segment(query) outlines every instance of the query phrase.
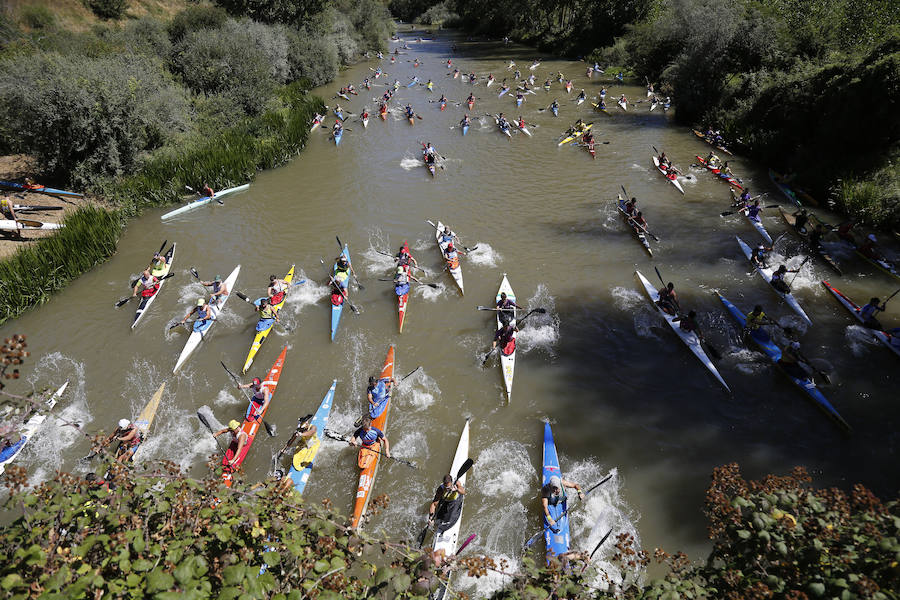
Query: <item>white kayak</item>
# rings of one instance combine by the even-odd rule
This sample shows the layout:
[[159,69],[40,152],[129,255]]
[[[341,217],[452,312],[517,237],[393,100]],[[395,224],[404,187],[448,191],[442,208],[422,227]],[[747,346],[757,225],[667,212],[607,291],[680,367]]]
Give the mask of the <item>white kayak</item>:
[[158,288],[152,296],[146,297],[142,297],[140,302],[136,310],[135,316],[131,328],[134,329],[142,317],[149,308],[155,299],[159,294],[166,280],[161,278],[166,276],[169,272],[174,258],[176,243],[173,242],[169,250],[165,254],[166,264],[162,269],[150,271],[152,275],[160,279]]
[[50,412],[55,406],[61,396],[65,391],[69,383],[68,379],[63,385],[54,392],[41,408],[32,416],[28,419],[20,433],[21,437],[17,443],[0,453],[0,475],[5,471],[6,466],[13,462],[18,456],[47,418]]
[[[450,511],[456,517],[452,524],[439,534],[438,531],[447,524],[439,521],[440,515],[436,515],[436,528],[433,544],[433,553],[442,552],[444,556],[448,558],[455,555],[460,530],[464,496],[459,499],[459,506],[458,511]],[[449,473],[455,478],[468,457],[469,451],[469,420],[467,419],[461,434]],[[446,580],[438,576],[438,585],[431,596],[432,600],[443,600],[448,592],[450,576],[448,572]],[[465,487],[466,477],[465,473],[457,480]]]
[[627,102],[623,102],[620,100],[618,101],[617,102],[618,106],[624,111],[627,111]]
[[224,281],[223,284],[229,293],[219,297],[222,298],[217,305],[210,305],[210,319],[205,322],[202,326],[198,323],[194,323],[193,330],[180,355],[173,370],[173,374],[182,366],[207,335],[210,329],[223,309],[225,304],[230,297],[235,292],[234,287],[241,267],[239,264]]
[[652,155],[652,161],[657,170],[673,185],[684,195],[685,191],[680,183],[677,178],[677,175],[673,174],[671,178],[664,168],[661,168],[658,157]]
[[160,219],[165,220],[208,204],[214,200],[226,195],[246,190],[250,187],[250,184],[243,185],[227,189],[217,192],[212,196],[207,196],[189,203],[179,208],[162,215]]
[[27,219],[10,220],[4,219],[0,221],[0,230],[6,231],[25,230],[55,230],[63,228],[65,224],[55,223],[48,223]]
[[[457,258],[457,264],[455,268],[451,268],[446,256],[446,249],[450,242],[442,242],[441,239],[445,225],[440,221],[438,221],[435,228],[436,240],[443,257],[447,263],[446,269],[447,268],[463,295],[464,293],[464,286],[461,268],[458,257]],[[456,235],[452,232],[451,230],[451,235]]]
[[[513,333],[513,344],[512,352],[508,355],[504,353],[502,347],[500,350],[500,364],[508,399],[511,402],[511,392],[514,375],[516,347],[515,339],[517,334]],[[505,272],[496,297],[496,302],[499,302],[501,298],[501,293],[505,293],[508,299],[515,302],[516,298],[507,277]],[[496,318],[496,330],[500,329],[502,326],[498,310]],[[511,324],[516,325],[515,312],[513,308],[513,317],[510,321]]]
[[[776,289],[771,283],[773,269],[769,268],[760,268],[760,266],[754,264],[754,266],[760,275],[770,286],[774,292],[784,299],[787,304],[810,325],[812,325],[812,321],[807,315],[791,293],[784,293]],[[741,248],[746,258],[751,262],[752,251],[751,247],[744,242],[739,236],[735,236],[737,241]]]
[[755,218],[750,217],[749,213],[744,213],[746,217],[750,222],[753,226],[766,241],[769,245],[773,245],[773,240],[766,230],[759,217]]
[[730,389],[704,350],[698,337],[695,332],[689,332],[682,330],[678,322],[674,321],[677,317],[669,314],[662,310],[657,303],[659,296],[658,290],[638,271],[634,271],[642,283],[655,308],[663,317],[673,330],[720,383],[730,392]]

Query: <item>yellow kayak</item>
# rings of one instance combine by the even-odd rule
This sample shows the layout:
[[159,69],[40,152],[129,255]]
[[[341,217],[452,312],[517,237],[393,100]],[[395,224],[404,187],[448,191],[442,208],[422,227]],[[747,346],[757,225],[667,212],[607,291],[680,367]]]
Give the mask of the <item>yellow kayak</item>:
[[134,423],[140,431],[140,440],[130,460],[133,462],[138,450],[147,437],[164,392],[165,388],[165,382],[163,382],[142,410],[140,414]]
[[[263,329],[256,331],[255,336],[242,369],[242,374],[246,374],[250,368],[257,353],[270,332],[274,326],[274,320],[268,326]],[[276,312],[280,311],[286,300],[287,287],[282,294],[284,294],[280,302],[273,307]],[[294,266],[293,264],[283,280],[290,284],[293,278],[294,272]],[[256,303],[258,307],[259,302],[257,299]]]
[[579,137],[592,128],[593,122],[585,125],[582,129],[567,137],[562,140],[558,143],[558,146],[561,146],[574,140]]

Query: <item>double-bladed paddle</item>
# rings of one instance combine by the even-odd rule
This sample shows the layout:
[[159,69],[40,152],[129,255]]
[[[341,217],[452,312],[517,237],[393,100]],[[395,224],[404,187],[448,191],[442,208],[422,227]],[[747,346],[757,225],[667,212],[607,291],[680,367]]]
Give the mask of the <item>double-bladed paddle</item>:
[[[120,307],[136,297],[136,296],[131,296],[121,299],[114,304],[116,308]],[[176,273],[170,273],[160,278],[159,277],[158,282],[160,282],[169,278],[173,277]]]
[[[471,458],[467,458],[466,460],[460,468],[457,473],[451,489],[455,489],[458,482],[473,465],[475,461]],[[434,522],[433,518],[429,518],[425,527],[417,538],[417,544],[420,549],[423,544],[428,531]],[[442,497],[435,511],[435,515],[437,515],[438,510],[446,503]]]
[[[414,469],[419,469],[416,465],[408,460],[393,456],[389,456],[383,452],[374,450],[370,448],[366,448],[367,451],[376,453],[392,459]],[[341,441],[349,442],[352,440],[331,430],[325,429],[324,433],[329,438]]]
[[[353,277],[357,285],[360,290],[364,290],[365,288],[361,283],[358,278],[352,266],[352,262],[348,261],[350,265],[350,270]],[[336,240],[342,253],[344,245],[336,234]]]
[[[211,434],[214,434],[213,428],[209,422],[204,414],[199,411],[197,413],[198,418]],[[221,446],[221,442],[218,437],[213,436],[223,454],[227,450]]]
[[[742,209],[740,209],[736,211],[725,211],[720,213],[720,216],[728,216],[736,213],[737,212],[742,212]],[[771,205],[766,205],[762,208],[772,209],[773,208],[777,208],[781,205],[775,204]]]
[[[585,497],[597,488],[608,481],[612,478],[612,474],[609,474],[596,484],[583,493]],[[543,529],[527,540],[523,546],[524,549],[526,549],[535,543],[540,536],[544,533]],[[567,504],[566,510],[560,515],[560,519],[568,514],[569,508]],[[550,528],[556,533],[559,529]]]
[[218,319],[212,318],[208,318],[206,319],[193,319],[188,321],[182,322],[176,322],[171,325],[168,330],[172,330],[178,327],[183,326],[187,326],[187,323],[194,323],[198,321],[198,320],[203,321],[215,321]]
[[[659,242],[659,238],[652,233],[645,227],[639,224],[634,218],[629,215],[622,209],[617,204],[617,209],[621,211],[626,217],[630,223],[632,223],[654,239],[654,241]],[[629,197],[624,185],[620,185],[626,199]]]
[[[270,425],[265,420],[261,419],[267,434],[271,437],[275,437],[276,433],[275,427]],[[220,363],[228,374],[230,375],[238,389],[240,389],[240,382],[236,375],[228,369],[224,362],[220,361]],[[247,399],[252,405],[252,400],[248,395]]]
[[358,315],[360,312],[358,308],[353,304],[349,301],[349,295],[340,285],[328,271],[324,261],[324,259],[320,258],[320,262],[321,262],[325,271],[329,278],[329,282],[335,287],[340,290],[341,294],[353,313]]
[[612,529],[610,529],[603,537],[598,543],[590,554],[588,559],[582,568],[581,572],[583,573],[586,568],[588,563],[593,557],[600,547],[612,533]]
[[[534,313],[544,314],[548,311],[545,308],[539,307],[532,310],[520,319],[516,319],[516,327],[521,324]],[[486,365],[487,361],[500,346],[498,344],[491,349],[486,355],[482,363],[482,368]],[[478,306],[477,310],[492,310],[499,311],[499,308],[493,308]]]

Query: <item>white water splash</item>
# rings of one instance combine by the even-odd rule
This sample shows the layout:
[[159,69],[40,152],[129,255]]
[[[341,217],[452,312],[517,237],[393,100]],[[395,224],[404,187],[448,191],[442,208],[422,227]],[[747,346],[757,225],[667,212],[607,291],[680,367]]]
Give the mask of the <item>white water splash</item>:
[[645,295],[633,289],[620,286],[616,286],[611,289],[611,293],[613,297],[614,304],[616,308],[625,312],[631,312],[647,302]]
[[415,158],[405,157],[400,160],[400,167],[407,171],[411,171],[424,165],[423,161]]
[[528,301],[526,305],[528,311],[540,307],[547,309],[545,314],[535,313],[529,316],[517,336],[517,350],[526,353],[534,349],[543,349],[553,355],[553,348],[559,340],[559,334],[560,320],[559,316],[555,311],[555,301],[545,284],[539,284],[534,294]]
[[509,440],[503,440],[488,447],[480,452],[478,458],[479,486],[482,492],[489,496],[510,497],[522,497],[528,494],[538,483],[535,469],[531,464],[526,447],[521,442]]
[[431,406],[441,394],[441,390],[438,386],[436,381],[428,375],[424,369],[420,369],[400,384],[402,391],[399,396],[401,405],[413,407],[417,410],[422,410]]
[[417,284],[413,283],[413,295],[426,301],[435,302],[445,294],[449,288],[441,281],[435,282],[436,288],[433,288],[427,285]]
[[485,267],[494,268],[502,261],[502,257],[499,252],[493,249],[489,243],[480,241],[474,246],[477,246],[474,251],[468,253],[465,259],[471,264]]

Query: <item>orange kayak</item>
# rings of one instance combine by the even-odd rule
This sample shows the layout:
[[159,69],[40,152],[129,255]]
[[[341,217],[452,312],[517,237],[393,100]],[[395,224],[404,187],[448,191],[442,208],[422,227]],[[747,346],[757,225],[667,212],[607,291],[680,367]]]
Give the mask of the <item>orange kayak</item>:
[[[365,513],[371,495],[372,485],[377,472],[380,456],[377,446],[374,452],[365,448],[360,448],[358,458],[358,464],[360,472],[355,500],[353,516],[351,522],[351,527],[358,527],[361,520]],[[393,377],[395,352],[394,346],[392,344],[388,350],[380,378],[388,378]],[[390,407],[390,396],[382,413],[372,421],[372,425],[386,434],[387,418]]]
[[[263,411],[259,418],[249,418],[253,405],[252,401],[241,427],[241,431],[247,435],[247,441],[233,465],[228,464],[234,456],[237,445],[237,440],[232,441],[222,460],[223,470],[223,479],[226,486],[231,487],[233,483],[233,473],[238,470],[245,458],[259,430],[268,408]],[[286,345],[261,384],[274,396],[275,391],[280,377],[287,349]]]

